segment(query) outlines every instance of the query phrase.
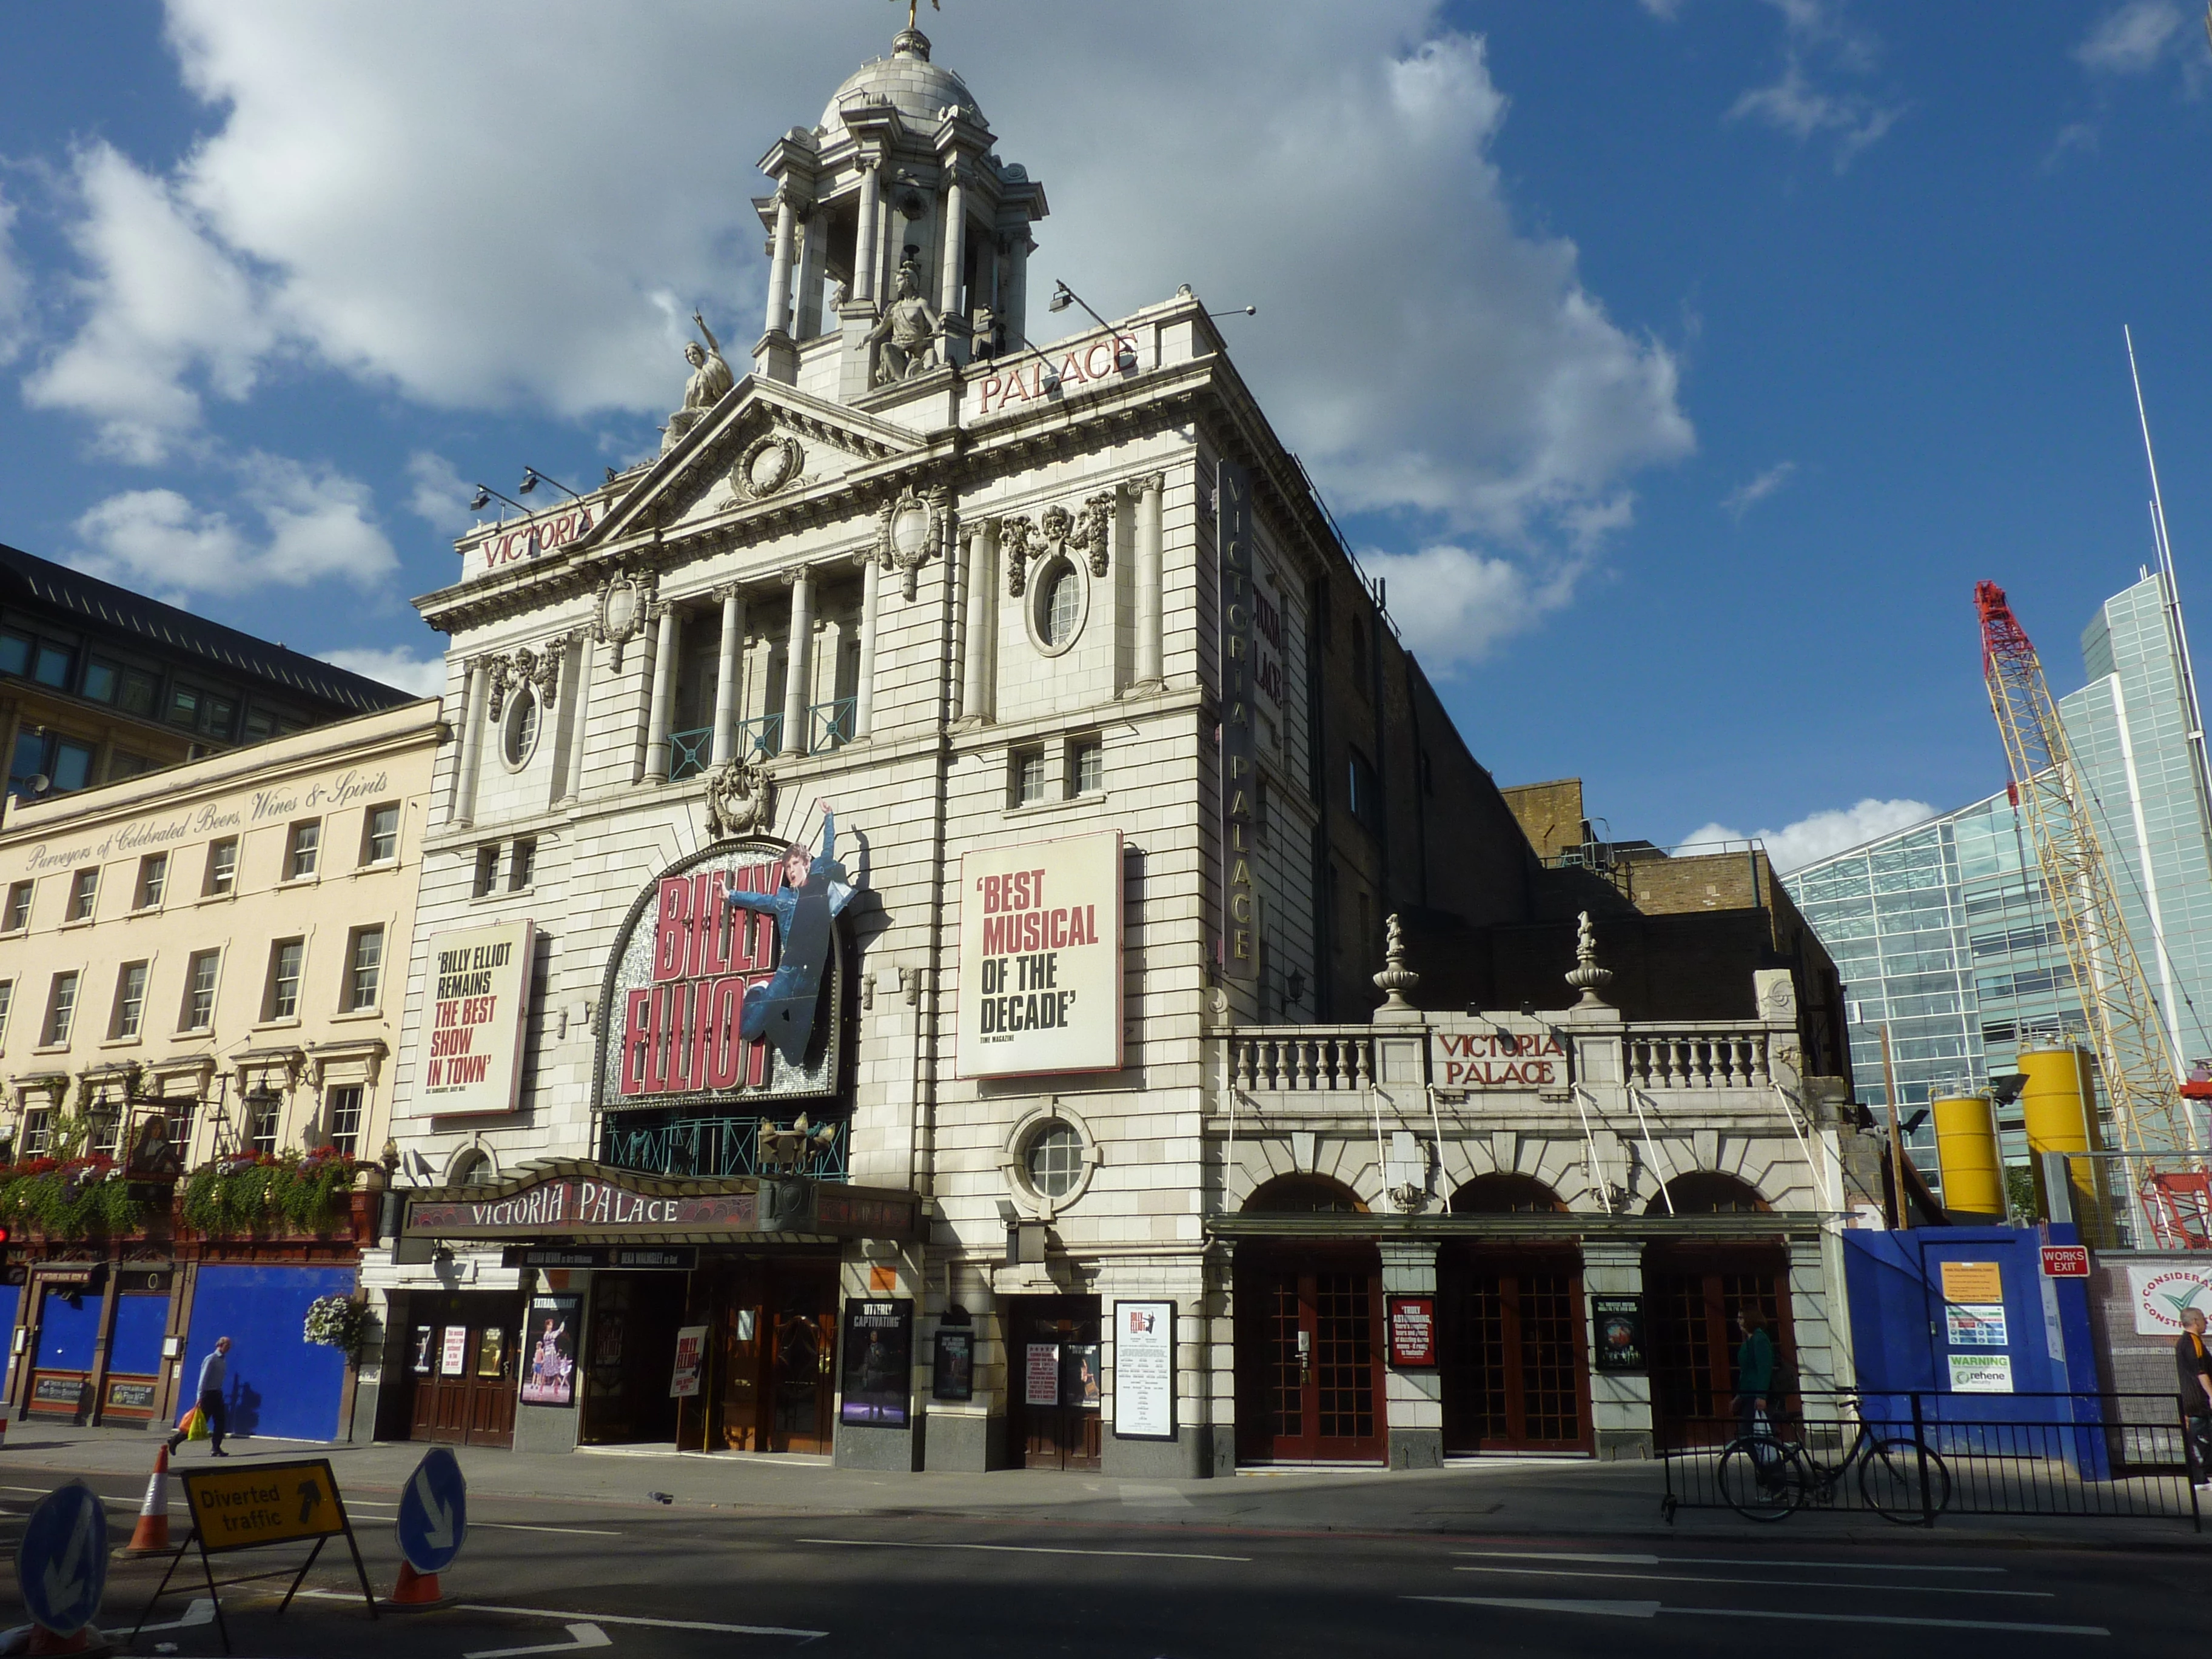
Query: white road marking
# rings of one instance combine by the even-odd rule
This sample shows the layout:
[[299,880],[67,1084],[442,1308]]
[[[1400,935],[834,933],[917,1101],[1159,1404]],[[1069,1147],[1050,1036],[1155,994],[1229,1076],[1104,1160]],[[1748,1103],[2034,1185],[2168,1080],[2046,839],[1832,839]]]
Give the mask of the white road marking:
[[211,1624],[215,1621],[216,1609],[214,1601],[209,1598],[195,1598],[191,1602],[184,1616],[175,1620],[140,1626],[140,1633],[189,1628]]
[[1736,1566],[1779,1567],[1826,1571],[1884,1571],[1910,1572],[1978,1574],[2004,1576],[2010,1571],[2003,1567],[1827,1560],[1775,1559],[1764,1558],[1702,1558],[1632,1553],[1579,1553],[1550,1551],[1455,1551],[1451,1553],[1462,1558],[1572,1561],[1605,1565],[1712,1565]]
[[612,1646],[611,1639],[595,1623],[576,1622],[566,1626],[573,1639],[568,1642],[475,1651],[463,1655],[463,1659],[517,1659],[518,1656],[565,1652]]
[[[1743,1584],[1797,1588],[1833,1589],[1842,1587],[1829,1580],[1796,1580],[1622,1571],[1591,1571],[1528,1566],[1462,1566],[1453,1568],[1459,1572],[1720,1584]],[[1848,1586],[1850,1589],[2043,1599],[2053,1599],[2055,1593],[1966,1587],[1929,1583],[1872,1583],[1856,1580]]]
[[1828,1623],[2109,1637],[2110,1630],[2100,1626],[1786,1610],[1669,1606],[1656,1601],[1590,1601],[1516,1598],[1431,1596],[1408,1596],[1402,1599],[1474,1606],[1644,1618],[1653,1618],[1661,1613]]
[[1054,1555],[1182,1559],[1239,1563],[1249,1563],[1253,1558],[1188,1552],[1086,1549],[1083,1548],[948,1542],[933,1542],[801,1537],[793,1540],[799,1543],[863,1547],[961,1550],[989,1553],[1046,1553]]
[[469,1523],[471,1530],[481,1528],[499,1529],[537,1533],[606,1537],[622,1537],[624,1534],[616,1530],[472,1521]]
[[[598,1624],[665,1629],[702,1631],[720,1633],[787,1637],[811,1640],[824,1638],[830,1632],[825,1631],[607,1614],[593,1613],[587,1616]],[[486,1604],[459,1604],[462,1610],[565,1620],[584,1616],[561,1610]],[[484,1659],[484,1656],[474,1656],[471,1659]]]

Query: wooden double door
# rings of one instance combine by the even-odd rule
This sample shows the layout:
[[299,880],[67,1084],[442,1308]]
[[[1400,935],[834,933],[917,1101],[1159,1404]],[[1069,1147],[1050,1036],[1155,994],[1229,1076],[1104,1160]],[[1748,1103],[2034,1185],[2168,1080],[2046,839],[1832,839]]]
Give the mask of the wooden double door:
[[1516,1450],[1580,1451],[1592,1449],[1585,1316],[1578,1255],[1574,1252],[1501,1251],[1492,1247],[1451,1245],[1440,1251],[1437,1268],[1439,1362],[1445,1449],[1456,1454]]
[[408,1306],[410,1402],[409,1438],[446,1443],[506,1447],[512,1444],[518,1380],[516,1352],[523,1317],[520,1295],[494,1292],[463,1292],[442,1296],[414,1295]]
[[1103,1465],[1103,1374],[1100,1299],[1094,1296],[1009,1297],[1002,1313],[1009,1354],[1008,1447],[1022,1468],[1097,1471]]
[[1239,1254],[1236,1287],[1236,1343],[1238,1374],[1237,1436],[1239,1459],[1249,1462],[1312,1461],[1381,1462],[1386,1452],[1384,1305],[1378,1256],[1370,1248],[1302,1256]]
[[1656,1447],[1662,1450],[1723,1443],[1736,1432],[1734,1397],[1741,1316],[1753,1309],[1764,1316],[1778,1358],[1794,1362],[1794,1335],[1790,1321],[1787,1255],[1780,1247],[1710,1247],[1648,1250],[1644,1268],[1645,1312]]
[[784,1255],[750,1257],[708,1264],[695,1275],[686,1324],[708,1326],[710,1334],[699,1395],[683,1401],[678,1427],[679,1443],[688,1448],[826,1454],[833,1449],[837,1336],[837,1261],[834,1256]]

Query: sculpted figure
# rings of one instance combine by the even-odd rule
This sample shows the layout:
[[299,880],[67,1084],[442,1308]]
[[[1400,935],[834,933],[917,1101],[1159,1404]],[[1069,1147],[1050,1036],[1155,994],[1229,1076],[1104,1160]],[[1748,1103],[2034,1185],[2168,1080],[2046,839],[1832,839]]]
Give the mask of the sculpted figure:
[[938,366],[939,357],[934,343],[941,325],[935,311],[921,295],[921,276],[918,262],[910,255],[900,263],[896,295],[867,337],[880,347],[874,383],[879,386],[913,378]]
[[686,344],[684,356],[693,369],[685,388],[683,406],[672,415],[664,431],[663,453],[676,445],[734,385],[733,374],[719,349],[719,343],[700,313],[695,313],[693,319],[706,343],[704,347],[696,341]]

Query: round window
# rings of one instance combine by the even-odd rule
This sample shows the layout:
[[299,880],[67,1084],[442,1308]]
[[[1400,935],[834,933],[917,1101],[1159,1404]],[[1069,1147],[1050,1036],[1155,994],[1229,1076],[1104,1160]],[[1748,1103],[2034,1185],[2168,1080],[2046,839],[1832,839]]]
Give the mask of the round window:
[[533,754],[539,731],[539,711],[535,696],[526,690],[515,695],[503,722],[501,744],[502,757],[509,769],[520,769],[528,763]]
[[1030,1139],[1025,1158],[1025,1170],[1031,1186],[1043,1197],[1057,1199],[1073,1190],[1081,1177],[1084,1160],[1083,1142],[1074,1128],[1057,1121],[1042,1127]]

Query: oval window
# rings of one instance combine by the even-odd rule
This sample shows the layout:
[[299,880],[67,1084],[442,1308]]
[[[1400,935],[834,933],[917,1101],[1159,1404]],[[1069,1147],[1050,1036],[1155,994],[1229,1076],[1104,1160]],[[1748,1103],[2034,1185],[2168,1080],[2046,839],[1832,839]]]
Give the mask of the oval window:
[[527,764],[533,753],[539,730],[539,714],[536,696],[526,690],[516,694],[503,722],[501,747],[503,761],[510,769],[518,770]]

